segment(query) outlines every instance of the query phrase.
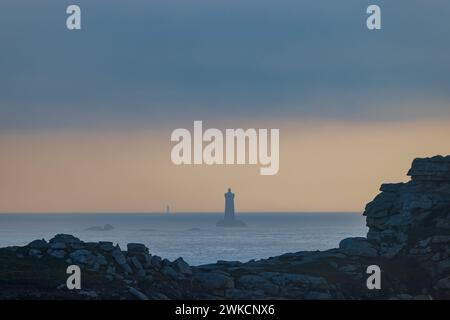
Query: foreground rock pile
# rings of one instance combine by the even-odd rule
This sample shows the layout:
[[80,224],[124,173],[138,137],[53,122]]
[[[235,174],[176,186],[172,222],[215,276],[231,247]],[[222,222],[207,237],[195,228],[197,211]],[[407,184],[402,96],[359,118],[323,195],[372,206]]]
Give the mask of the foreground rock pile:
[[[89,282],[82,286],[87,290],[81,290],[79,294],[94,298],[108,298],[169,299],[162,291],[168,291],[171,298],[176,298],[183,293],[172,289],[173,285],[180,286],[187,277],[192,275],[192,271],[188,264],[181,258],[171,262],[158,256],[149,254],[148,248],[144,244],[133,243],[127,244],[127,251],[122,251],[119,245],[115,245],[111,242],[84,242],[72,235],[58,234],[48,242],[43,239],[34,241],[24,247],[12,247],[7,250],[14,252],[17,258],[29,261],[30,258],[34,259],[37,267],[41,261],[54,261],[56,266],[78,265],[84,273],[96,275],[96,281],[100,284],[101,294],[93,290],[89,290]],[[101,285],[110,283],[119,284],[120,291],[114,292],[106,292],[107,285],[103,289]],[[69,275],[65,275],[61,280],[61,284],[56,288],[62,291],[67,290],[64,278]],[[146,295],[139,290],[139,285],[146,285]],[[158,289],[158,286],[164,286],[163,290]]]
[[[381,185],[381,192],[366,208],[364,214],[367,218],[368,233],[367,238],[350,238],[342,240],[338,248],[325,251],[288,253],[283,255],[262,260],[245,262],[219,261],[214,264],[191,267],[181,257],[173,262],[151,254],[145,245],[129,243],[126,251],[110,242],[84,242],[73,236],[60,234],[49,240],[35,240],[25,247],[0,248],[0,298],[122,299],[352,299],[450,299],[450,156],[415,160],[409,173],[412,180],[406,183]],[[83,273],[82,290],[68,290],[65,285],[66,278],[65,269],[70,264],[79,265]],[[366,268],[371,265],[378,265],[382,271],[382,286],[380,290],[369,290],[366,285]]]

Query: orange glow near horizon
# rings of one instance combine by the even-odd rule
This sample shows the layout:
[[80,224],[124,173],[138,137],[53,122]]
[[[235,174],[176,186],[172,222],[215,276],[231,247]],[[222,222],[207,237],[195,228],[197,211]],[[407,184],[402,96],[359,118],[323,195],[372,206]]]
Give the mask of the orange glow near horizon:
[[[236,211],[362,211],[364,207],[377,193],[381,183],[408,181],[406,173],[414,158],[450,153],[450,121],[431,121],[403,123],[362,123],[314,120],[294,123],[280,122],[280,172],[274,176],[259,176],[259,165],[201,166],[175,166],[170,160],[170,150],[173,145],[170,141],[170,130],[157,129],[144,131],[86,132],[66,130],[28,133],[0,133],[0,212],[163,212],[168,203],[173,211],[190,212],[223,211],[223,194],[229,186],[236,194]],[[206,124],[215,127],[213,121]],[[186,127],[191,129],[192,123],[188,123]]]

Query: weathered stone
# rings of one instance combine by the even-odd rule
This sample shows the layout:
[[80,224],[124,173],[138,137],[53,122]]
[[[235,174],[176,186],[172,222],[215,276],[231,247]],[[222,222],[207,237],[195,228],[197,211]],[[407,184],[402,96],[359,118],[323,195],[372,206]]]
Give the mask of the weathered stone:
[[437,283],[437,288],[444,289],[449,289],[450,291],[450,277],[445,277],[447,278],[440,279]]
[[53,243],[59,242],[69,244],[76,243],[80,243],[81,241],[80,239],[71,235],[65,234],[57,234],[48,242]]
[[322,277],[313,276],[301,274],[285,273],[279,273],[271,278],[271,281],[275,284],[281,287],[292,286],[303,286],[311,288],[320,289],[327,289],[328,287],[327,281]]
[[445,244],[450,243],[450,235],[439,235],[432,237],[431,243]]
[[48,254],[56,258],[60,259],[64,258],[65,254],[64,250],[53,250],[49,249]]
[[50,243],[50,248],[52,249],[59,250],[57,249],[62,250],[64,249],[68,246],[65,243],[61,242],[52,242],[54,243]]
[[443,157],[441,156],[437,156],[430,158],[419,158],[414,160],[411,168],[408,172],[408,176],[412,176],[411,177],[413,181],[450,181],[450,156]]
[[115,271],[116,271],[114,266],[109,265],[106,269],[106,273],[111,274],[115,273]]
[[127,260],[125,256],[118,245],[117,245],[111,253],[112,256],[116,262],[126,273],[130,274],[134,273],[133,272],[131,268],[127,262]]
[[83,291],[79,291],[78,294],[86,297],[92,299],[96,299],[98,298],[98,294],[94,291],[87,291],[81,290]]
[[31,242],[27,245],[29,248],[38,249],[44,249],[48,248],[49,244],[43,239],[39,240],[35,240]]
[[129,287],[128,289],[131,295],[138,299],[139,300],[149,300],[149,299],[145,294],[138,290],[132,287]]
[[203,273],[198,273],[193,276],[204,286],[208,289],[214,290],[215,289],[229,289],[234,288],[234,282],[232,278],[221,273],[215,272],[204,272],[206,273],[201,272]]
[[270,282],[266,279],[260,276],[256,275],[244,275],[237,280],[236,284],[236,288],[240,288],[250,290],[261,290],[267,294],[271,295],[275,295],[278,294],[280,287]]
[[165,295],[159,292],[151,292],[149,296],[150,296],[152,300],[169,300],[169,298]]
[[409,210],[403,210],[399,212],[396,212],[396,214],[390,216],[386,221],[386,225],[387,227],[392,226],[402,227],[403,226],[407,226],[411,225],[412,216],[411,215],[411,211]]
[[122,251],[121,251],[119,246],[117,245],[113,251],[111,251],[111,254],[115,261],[120,265],[126,264],[127,262],[127,261]]
[[432,238],[429,237],[429,238],[422,240],[418,242],[418,245],[423,248],[428,246],[430,243],[432,239]]
[[399,243],[391,246],[385,247],[383,247],[380,251],[380,255],[386,258],[391,259],[397,256],[405,246],[405,243]]
[[243,264],[241,263],[243,262],[237,261],[232,261],[218,260],[217,263],[219,265],[223,265],[229,267],[236,267]]
[[444,217],[446,218],[438,218],[436,221],[436,227],[444,229],[450,229],[450,218],[448,217]]
[[412,298],[415,300],[433,300],[433,298],[429,295],[417,295]]
[[137,271],[143,270],[143,267],[139,260],[135,257],[132,257],[131,259],[131,263]]
[[161,257],[155,255],[153,256],[152,257],[150,262],[153,267],[157,267],[157,268],[161,267],[162,261]]
[[450,273],[450,259],[445,259],[447,260],[440,261],[437,265],[437,269],[440,275],[441,274],[446,274]]
[[341,241],[339,245],[339,249],[346,254],[351,255],[370,257],[373,257],[377,255],[377,251],[373,245],[369,242],[368,242],[366,238],[358,237],[353,238],[348,238]]
[[43,256],[41,251],[37,249],[30,249],[28,253],[31,257],[39,258],[43,258],[41,257]]
[[144,244],[136,243],[131,243],[127,244],[127,249],[129,253],[148,253],[148,249]]
[[93,256],[91,252],[87,250],[81,249],[79,250],[77,250],[69,254],[69,255],[73,262],[77,263],[78,264],[84,264],[88,263],[88,261],[93,259]]
[[425,255],[432,252],[432,251],[431,247],[427,247],[423,248],[413,248],[409,250],[410,255]]
[[332,298],[332,297],[329,293],[325,292],[310,291],[305,295],[305,299],[308,300],[327,300]]
[[229,289],[225,290],[225,298],[228,299],[234,300],[251,299],[263,299],[267,297],[267,295],[265,295],[263,291],[259,290],[252,290],[232,289]]
[[107,265],[108,263],[107,259],[106,258],[106,257],[101,254],[97,253],[94,258],[94,263],[96,264],[103,265]]
[[170,266],[172,265],[171,261],[165,258],[161,261],[162,266]]
[[381,185],[380,190],[380,191],[392,193],[398,193],[405,184],[403,183],[385,183]]
[[393,300],[412,300],[413,296],[412,296],[408,294],[398,294],[392,298],[390,299]]
[[99,244],[99,249],[105,251],[110,252],[114,250],[114,246],[112,242],[100,241]]
[[404,233],[400,231],[390,230],[392,229],[387,229],[380,231],[373,230],[374,228],[373,224],[370,225],[371,228],[368,233],[367,236],[367,240],[372,243],[378,244],[379,245],[383,244],[384,245],[391,245],[394,243],[404,243],[408,240],[408,236]]
[[146,276],[146,271],[142,269],[139,270],[138,269],[136,273],[138,277],[142,278]]
[[432,261],[436,262],[441,260],[441,254],[438,252],[434,254],[431,259]]
[[341,266],[339,269],[340,272],[347,273],[354,273],[357,269],[358,271],[358,266],[354,265],[344,265],[346,266]]
[[186,275],[192,275],[192,271],[189,265],[180,257],[173,262],[173,267],[179,272]]
[[161,273],[169,277],[174,278],[178,278],[179,276],[179,274],[170,266],[165,266],[161,269]]

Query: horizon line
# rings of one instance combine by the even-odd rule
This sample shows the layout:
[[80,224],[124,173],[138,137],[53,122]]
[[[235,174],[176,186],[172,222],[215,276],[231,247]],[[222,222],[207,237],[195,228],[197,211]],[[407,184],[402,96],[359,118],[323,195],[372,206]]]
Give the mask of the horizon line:
[[[42,214],[40,215],[47,214],[56,214],[54,215],[61,214],[65,215],[68,214],[158,214],[163,215],[186,214],[218,214],[222,215],[225,213],[222,211],[172,211],[169,213],[162,211],[141,211],[125,212],[113,211],[109,212],[105,211],[100,212],[90,212],[86,211],[80,212],[70,212],[66,211],[62,212],[58,212],[52,211],[54,212],[0,212],[0,215],[7,215]],[[364,212],[358,211],[345,211],[339,210],[341,211],[246,211],[236,212],[236,214],[269,214],[273,213],[282,214],[317,214],[326,213],[339,214],[348,213],[361,214]]]

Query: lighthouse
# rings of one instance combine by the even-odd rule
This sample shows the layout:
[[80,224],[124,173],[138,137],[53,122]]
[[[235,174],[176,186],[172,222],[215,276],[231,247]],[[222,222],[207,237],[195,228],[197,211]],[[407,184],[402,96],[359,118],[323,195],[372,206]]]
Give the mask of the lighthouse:
[[217,223],[216,225],[220,227],[245,227],[246,225],[244,222],[239,220],[235,219],[235,208],[234,203],[235,195],[231,190],[231,188],[228,188],[228,191],[224,194],[225,200],[225,206],[224,219],[218,222]]
[[228,192],[224,194],[225,198],[225,211],[224,220],[227,221],[232,221],[236,218],[235,217],[234,200],[235,194],[231,192],[231,188],[228,188]]

